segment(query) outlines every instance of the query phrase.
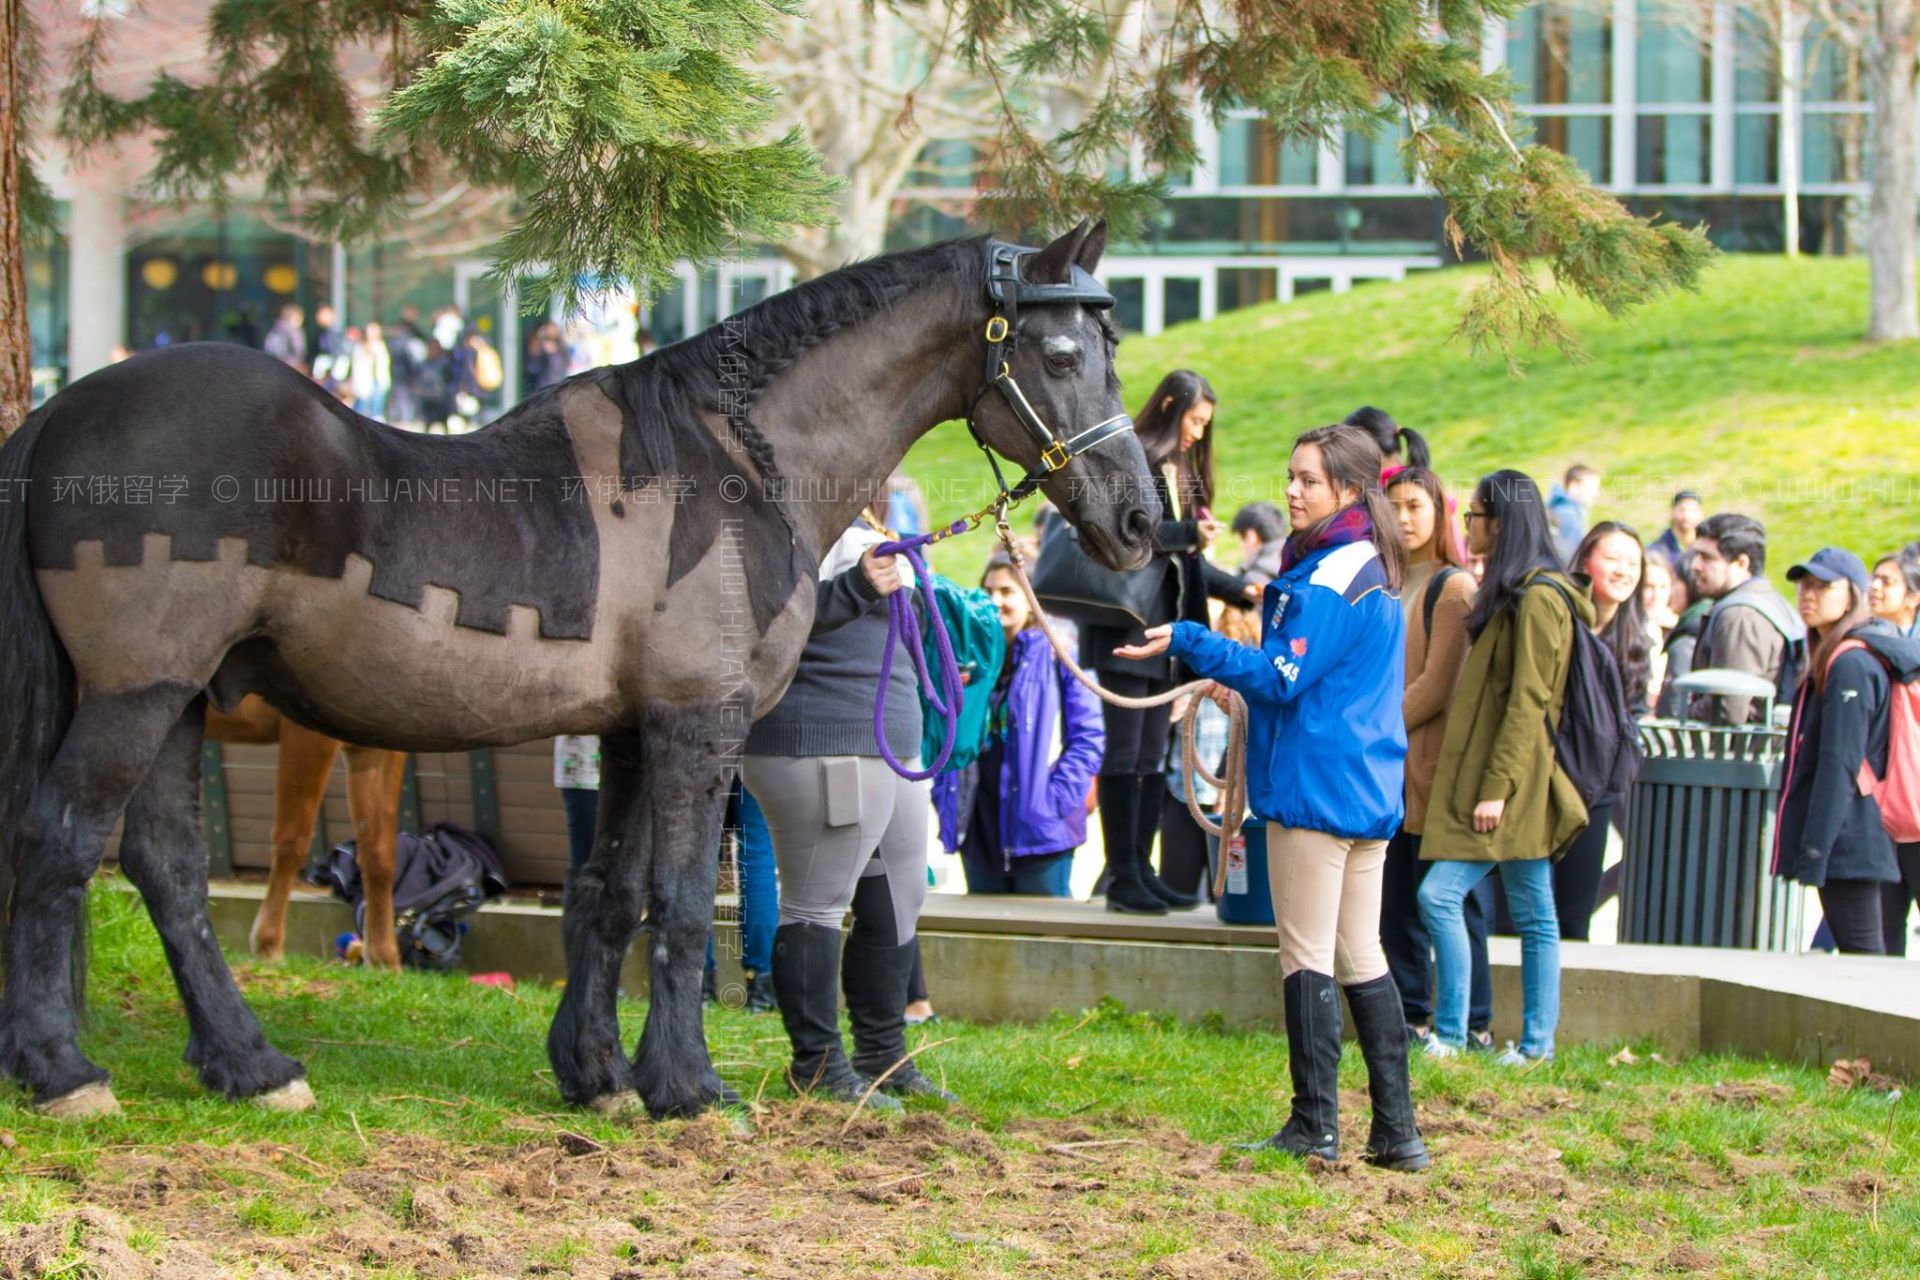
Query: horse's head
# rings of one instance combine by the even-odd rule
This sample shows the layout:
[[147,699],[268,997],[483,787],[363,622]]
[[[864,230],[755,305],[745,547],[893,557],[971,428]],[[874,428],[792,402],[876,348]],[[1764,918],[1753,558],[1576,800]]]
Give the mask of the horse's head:
[[1081,533],[1084,548],[1095,558],[1115,570],[1141,567],[1151,558],[1160,511],[1144,453],[1122,402],[1115,366],[1116,336],[1107,315],[1114,298],[1091,277],[1106,244],[1105,224],[1082,224],[1038,251],[991,243],[987,368],[973,415],[974,427],[987,446],[1027,467],[1040,489]]

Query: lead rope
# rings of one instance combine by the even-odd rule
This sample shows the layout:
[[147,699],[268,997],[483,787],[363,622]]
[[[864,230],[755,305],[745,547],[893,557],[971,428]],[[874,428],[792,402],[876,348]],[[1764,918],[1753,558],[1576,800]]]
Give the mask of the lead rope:
[[[1215,900],[1224,895],[1229,851],[1245,822],[1247,793],[1246,759],[1247,707],[1238,693],[1228,690],[1229,741],[1221,778],[1210,773],[1198,759],[1197,730],[1200,698],[1216,683],[1205,679],[1185,683],[1157,696],[1127,697],[1103,688],[1076,663],[1035,595],[1025,569],[1024,559],[1004,515],[997,522],[997,532],[1012,564],[1012,571],[1031,611],[1056,656],[1080,684],[1104,702],[1117,707],[1144,710],[1172,702],[1187,694],[1189,701],[1181,720],[1183,789],[1189,813],[1200,829],[1219,840],[1219,855],[1212,873]],[[1196,775],[1220,793],[1221,820],[1217,825],[1202,810],[1191,782]]]

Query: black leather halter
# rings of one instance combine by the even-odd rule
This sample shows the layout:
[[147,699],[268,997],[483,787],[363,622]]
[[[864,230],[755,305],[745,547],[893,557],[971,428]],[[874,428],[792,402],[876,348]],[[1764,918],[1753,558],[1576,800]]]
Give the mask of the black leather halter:
[[[986,325],[985,380],[968,413],[968,427],[991,463],[1003,500],[1010,505],[1027,497],[1051,474],[1064,468],[1071,460],[1132,428],[1132,419],[1123,412],[1064,438],[1042,420],[1018,385],[1010,366],[1017,347],[1019,310],[1024,306],[1089,305],[1105,309],[1114,306],[1114,296],[1078,264],[1070,266],[1068,282],[1037,284],[1021,280],[1020,260],[1039,251],[995,240],[988,243],[988,296],[994,310]],[[1009,490],[993,453],[975,422],[976,408],[989,389],[998,389],[1016,419],[1041,451],[1039,461]]]

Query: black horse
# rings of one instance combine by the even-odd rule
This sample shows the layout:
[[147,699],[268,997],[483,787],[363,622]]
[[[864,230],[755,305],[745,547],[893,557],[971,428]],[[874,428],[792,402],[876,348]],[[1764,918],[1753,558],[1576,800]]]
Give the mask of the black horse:
[[[232,345],[190,345],[142,355],[84,378],[33,414],[0,451],[0,714],[0,852],[15,876],[0,1017],[0,1067],[56,1114],[113,1111],[107,1076],[75,1043],[79,981],[68,965],[88,882],[124,809],[121,868],[141,893],[165,946],[191,1026],[186,1053],[206,1088],[287,1108],[311,1104],[302,1064],[270,1048],[231,976],[208,921],[198,797],[204,698],[223,708],[256,691],[299,724],[347,740],[407,751],[452,751],[564,733],[604,737],[598,843],[565,898],[568,981],[548,1042],[558,1086],[573,1103],[676,1114],[735,1099],[711,1068],[702,1027],[699,976],[715,887],[714,849],[741,739],[789,683],[813,617],[818,559],[924,432],[968,416],[983,442],[1033,471],[1098,559],[1122,569],[1146,562],[1157,515],[1141,449],[1124,426],[1105,293],[1090,280],[1106,236],[1085,224],[1036,252],[975,238],[877,258],[806,283],[636,363],[584,373],[527,401],[487,430],[452,439],[406,434],[358,416],[273,359]],[[620,961],[644,921],[650,933],[651,1003],[633,1062],[622,1052],[614,1003]]]

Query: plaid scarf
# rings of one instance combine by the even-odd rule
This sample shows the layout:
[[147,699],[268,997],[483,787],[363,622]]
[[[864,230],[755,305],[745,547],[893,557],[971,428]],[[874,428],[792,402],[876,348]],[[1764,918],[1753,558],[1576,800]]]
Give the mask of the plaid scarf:
[[1288,538],[1283,549],[1281,569],[1283,573],[1311,554],[1325,548],[1371,539],[1375,530],[1364,506],[1354,505],[1343,508],[1330,518],[1314,528]]

